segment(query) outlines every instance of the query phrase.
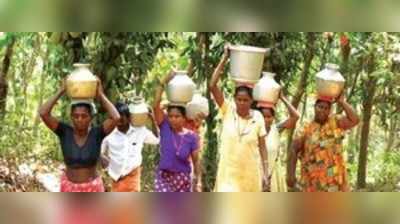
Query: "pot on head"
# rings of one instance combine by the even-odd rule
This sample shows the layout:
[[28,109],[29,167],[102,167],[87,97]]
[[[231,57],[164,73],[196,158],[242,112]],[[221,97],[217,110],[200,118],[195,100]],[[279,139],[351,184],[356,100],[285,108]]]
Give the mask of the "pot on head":
[[316,74],[316,87],[318,98],[324,100],[332,102],[342,93],[345,84],[345,80],[339,71],[339,66],[335,64],[326,64],[325,68],[323,70]]
[[97,79],[89,69],[89,64],[82,64],[78,63],[74,64],[75,70],[66,78],[66,91],[68,96],[73,99],[92,99],[96,97],[97,85]]
[[186,109],[187,117],[192,120],[196,118],[199,113],[203,113],[206,116],[210,115],[209,114],[209,107],[207,98],[203,97],[199,92],[196,92],[193,97],[192,101],[191,101],[186,105]]
[[188,76],[186,71],[177,71],[176,74],[172,80],[168,83],[166,93],[167,93],[167,97],[170,103],[175,104],[185,104],[191,101],[196,87],[193,81]]
[[281,89],[281,87],[274,79],[275,74],[273,73],[267,72],[263,72],[263,77],[258,81],[253,90],[253,96],[254,100],[258,102],[258,104],[262,107],[274,107],[274,105],[278,102]]
[[230,52],[230,74],[232,79],[237,82],[244,83],[250,83],[255,84],[259,80],[260,76],[263,66],[265,55],[268,49],[255,47],[250,46],[241,45],[237,46],[229,46]]
[[148,106],[144,101],[145,100],[141,97],[134,97],[131,104],[129,106],[129,110],[131,114],[131,124],[136,127],[143,126],[147,123],[148,119],[148,115],[149,111]]

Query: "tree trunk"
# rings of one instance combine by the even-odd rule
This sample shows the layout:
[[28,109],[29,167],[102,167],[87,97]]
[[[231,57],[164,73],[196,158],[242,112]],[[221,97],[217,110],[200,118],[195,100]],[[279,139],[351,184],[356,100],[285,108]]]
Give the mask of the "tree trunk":
[[5,55],[2,62],[2,67],[0,71],[0,121],[2,121],[5,115],[6,111],[6,104],[8,91],[8,87],[7,76],[10,66],[11,62],[11,58],[13,54],[13,49],[16,41],[14,37],[12,37],[12,38],[6,49]]
[[[376,79],[370,75],[369,80],[365,83],[366,89],[366,96],[363,101],[363,116],[361,133],[360,146],[359,162],[358,167],[357,184],[358,190],[366,187],[367,162],[368,156],[368,146],[369,138],[370,124],[372,113],[374,98],[376,90]],[[374,70],[373,63],[374,63],[372,58],[369,66],[368,73],[372,74]]]
[[388,138],[386,147],[385,151],[388,152],[390,152],[394,144],[395,140],[396,132],[398,124],[398,121],[395,117],[393,120],[393,118],[390,120],[388,134]]
[[[37,108],[38,108],[43,104],[45,80],[47,72],[46,69],[48,66],[44,62],[42,66],[42,71],[40,75],[40,80],[39,97],[38,104]],[[38,129],[40,122],[40,117],[38,112],[35,117],[33,132],[33,135],[35,139],[39,142],[38,137],[39,132]],[[47,49],[43,52],[42,50],[41,53],[43,54],[42,57],[43,61],[46,62],[48,61],[49,51],[49,49]]]
[[[32,76],[37,63],[36,62],[37,57],[39,56],[41,47],[41,43],[39,34],[36,34],[35,39],[35,41],[32,47],[33,47],[33,51],[31,55],[26,55],[29,57],[29,61],[27,64],[27,69],[22,71],[26,74],[21,74],[23,75],[23,79],[22,83],[23,91],[22,93],[24,97],[23,104],[23,110],[26,111],[28,106],[28,90],[30,79]],[[28,120],[26,113],[24,113],[22,117],[22,121],[20,127],[24,128],[25,127]]]
[[300,122],[304,122],[303,121],[306,116],[307,108],[308,104],[307,104],[308,102],[307,101],[308,99],[306,94],[305,96],[303,106],[301,114],[301,117]]
[[0,120],[1,122],[4,118],[6,111],[5,112],[6,107],[6,103],[8,91],[8,85],[6,77],[6,75],[2,73],[0,73]]
[[363,66],[362,63],[359,63],[359,65],[355,72],[355,74],[353,80],[351,80],[351,86],[349,86],[349,90],[348,92],[347,99],[350,103],[352,97],[354,96],[356,89],[358,80],[362,71]]
[[[342,60],[340,66],[340,70],[345,80],[350,80],[349,67],[349,58],[351,50],[350,42],[349,41],[347,36],[343,34],[342,33],[341,40],[341,55]],[[343,108],[337,105],[336,109],[336,113],[339,114],[340,114],[343,112]],[[343,91],[346,96],[346,91],[348,88],[349,83],[347,82],[345,82],[344,91]],[[357,80],[357,74],[356,72],[354,79],[355,80]]]
[[320,70],[324,69],[326,63],[329,62],[329,56],[330,56],[334,41],[335,35],[333,32],[332,37],[328,38],[323,49],[322,54],[320,61],[321,61],[320,66]]
[[72,54],[72,62],[74,63],[78,63],[83,62],[83,61],[85,58],[84,52],[83,39],[85,38],[85,34],[83,33],[77,37],[73,37],[69,34],[68,33],[68,38],[64,43],[64,47],[72,51],[71,56]]
[[[204,191],[213,191],[217,170],[218,137],[215,131],[216,126],[215,117],[217,116],[217,112],[216,108],[209,91],[207,86],[206,96],[209,100],[209,104],[210,114],[206,120],[206,125],[207,129],[205,135],[206,140],[204,143],[205,145],[202,164],[203,164],[204,173],[203,177]],[[198,33],[199,49],[202,53],[202,57],[200,61],[198,61],[196,66],[198,69],[199,74],[206,78],[206,82],[209,83],[211,79],[212,74],[212,70],[215,65],[210,61],[209,52],[210,45],[209,34],[205,33]]]
[[[313,59],[315,55],[316,48],[315,43],[316,45],[316,39],[317,37],[315,33],[307,33],[307,35],[306,39],[307,39],[305,52],[304,57],[304,65],[298,85],[297,90],[291,102],[293,106],[297,109],[300,103],[302,97],[305,92],[306,89],[309,72],[311,65]],[[290,130],[288,134],[288,150],[290,150],[291,144],[293,138],[294,130]]]

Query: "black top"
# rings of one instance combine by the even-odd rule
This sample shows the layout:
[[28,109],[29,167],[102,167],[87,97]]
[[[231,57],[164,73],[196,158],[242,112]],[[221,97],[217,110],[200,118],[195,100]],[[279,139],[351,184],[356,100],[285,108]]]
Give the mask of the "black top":
[[77,168],[87,168],[92,167],[96,165],[99,159],[101,148],[101,144],[106,135],[104,132],[102,127],[95,127],[90,130],[85,144],[81,147],[77,144],[74,138],[73,128],[71,126],[64,123],[60,122],[55,132],[59,138],[63,154],[65,163],[68,167]]

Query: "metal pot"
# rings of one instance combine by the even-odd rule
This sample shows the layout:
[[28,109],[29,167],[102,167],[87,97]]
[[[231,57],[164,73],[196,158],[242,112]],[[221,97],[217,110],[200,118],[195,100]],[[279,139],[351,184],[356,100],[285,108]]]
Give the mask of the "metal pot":
[[136,127],[140,126],[144,126],[147,123],[148,119],[148,115],[149,111],[148,106],[144,101],[145,100],[141,97],[134,97],[133,100],[132,104],[129,105],[129,110],[131,114],[131,124]]
[[185,71],[177,71],[175,77],[168,83],[166,92],[168,100],[173,104],[185,104],[191,101],[193,97],[194,93],[196,87],[193,81],[187,76],[187,72]]
[[232,46],[229,48],[231,52],[230,53],[230,73],[233,80],[237,82],[244,83],[250,83],[254,84],[259,80],[261,72],[263,67],[264,59],[267,49],[249,46],[239,45],[241,46]]
[[66,88],[67,94],[70,98],[75,99],[91,99],[96,97],[97,85],[97,79],[89,69],[89,64],[82,64],[76,63],[78,64],[74,64],[75,69],[68,77],[66,81]]
[[186,109],[187,117],[192,120],[196,118],[196,117],[199,113],[203,113],[206,116],[210,115],[209,114],[209,107],[207,98],[203,97],[199,92],[196,92],[193,97],[192,101],[191,101],[186,105]]
[[255,86],[253,92],[253,98],[260,103],[268,103],[273,105],[277,103],[279,99],[279,95],[281,90],[281,86],[273,79],[276,74],[268,72],[262,72],[263,76],[258,82]]
[[332,101],[338,97],[342,92],[345,84],[345,80],[339,71],[339,66],[335,64],[326,64],[325,69],[316,74],[316,84],[317,94],[320,99],[324,99],[327,100]]

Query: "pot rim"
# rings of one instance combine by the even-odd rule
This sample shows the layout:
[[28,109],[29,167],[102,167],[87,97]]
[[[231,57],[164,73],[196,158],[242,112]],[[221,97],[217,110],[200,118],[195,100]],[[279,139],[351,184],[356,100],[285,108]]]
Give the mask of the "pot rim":
[[176,73],[174,74],[179,75],[188,75],[188,71],[184,70],[178,70],[174,72]]
[[[128,107],[130,113],[133,114],[146,114],[150,112],[145,103],[142,103],[138,104],[129,104]],[[138,113],[135,111],[138,106],[142,104],[146,106],[146,110],[147,111]]]
[[263,77],[267,76],[271,77],[275,77],[276,75],[276,73],[265,71],[262,72]]
[[265,54],[266,53],[268,49],[266,48],[257,47],[246,45],[235,45],[233,46],[229,46],[229,49],[235,51],[241,51],[255,53],[261,53]]
[[90,66],[90,64],[88,63],[75,63],[72,65],[76,68],[89,68]]
[[338,65],[334,63],[327,63],[326,65],[325,63],[325,68],[334,70],[338,71],[340,69],[339,65]]
[[256,84],[259,80],[242,79],[240,79],[242,78],[232,78],[232,79],[236,84],[240,83],[239,84],[243,83],[248,84]]
[[169,101],[167,104],[167,106],[174,106],[187,107],[185,106],[189,103],[177,102],[173,102]]
[[132,97],[132,101],[135,105],[136,102],[136,104],[143,103],[145,102],[144,98],[140,96],[136,96]]

